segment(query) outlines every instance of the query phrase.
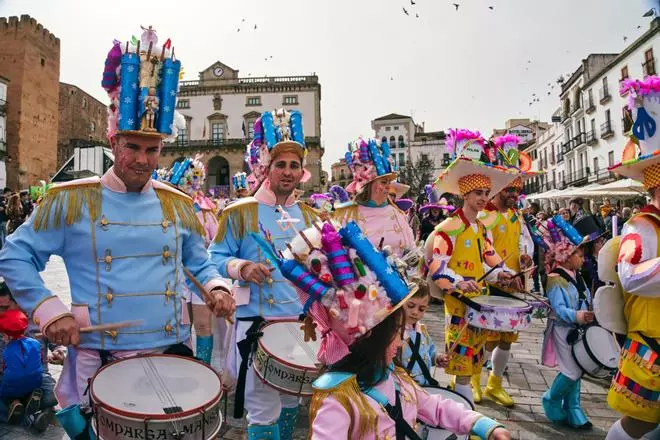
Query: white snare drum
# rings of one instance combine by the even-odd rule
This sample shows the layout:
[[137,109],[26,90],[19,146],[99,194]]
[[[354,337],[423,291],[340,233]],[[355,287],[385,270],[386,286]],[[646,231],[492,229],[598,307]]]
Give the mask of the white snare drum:
[[[422,439],[433,440],[446,440],[450,439],[463,440],[469,439],[469,435],[459,436],[447,430],[440,428],[432,428],[425,425],[422,435]],[[462,404],[467,409],[475,410],[471,402],[456,392],[444,388],[426,387],[422,387],[427,393],[432,395],[439,394],[445,399],[449,399]]]
[[526,302],[521,300],[502,296],[484,295],[470,298],[468,300],[477,304],[481,310],[472,307],[466,303],[466,319],[469,325],[474,327],[502,332],[515,332],[526,328],[530,325],[532,318],[532,306]]
[[607,330],[597,325],[593,325],[580,332],[578,338],[571,348],[572,355],[576,362],[585,373],[597,378],[606,378],[617,369],[620,352],[620,348],[614,336]]
[[253,364],[256,373],[265,383],[281,392],[294,395],[309,396],[313,394],[312,382],[319,376],[319,365],[317,361],[317,355],[320,345],[320,340],[305,342],[303,330],[301,330],[302,323],[298,321],[282,321],[269,323],[262,328],[263,335],[259,340]]
[[187,440],[214,440],[219,433],[222,422],[220,403],[222,392],[221,380],[214,370],[203,363],[189,358],[167,355],[145,355],[113,362],[101,368],[92,379],[90,390],[94,415],[92,420],[93,426],[99,440],[113,440],[154,439],[175,440],[183,438]]

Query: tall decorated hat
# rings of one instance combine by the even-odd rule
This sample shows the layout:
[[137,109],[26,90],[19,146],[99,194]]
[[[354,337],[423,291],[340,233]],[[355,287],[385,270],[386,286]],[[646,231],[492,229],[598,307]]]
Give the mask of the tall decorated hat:
[[155,170],[152,177],[157,180],[168,183],[178,188],[189,195],[194,201],[198,208],[204,210],[215,210],[215,203],[204,194],[203,188],[206,178],[206,168],[198,154],[195,158],[187,158],[174,164],[170,169],[161,169]]
[[348,203],[350,200],[350,196],[346,190],[342,187],[338,185],[334,185],[329,188],[328,193],[333,199],[335,204],[339,204]]
[[447,148],[453,161],[441,174],[434,183],[434,187],[440,194],[447,193],[456,194],[462,197],[475,189],[484,188],[490,189],[493,194],[500,191],[518,176],[518,170],[492,163],[486,148],[486,142],[479,132],[475,132],[465,129],[448,129]]
[[431,209],[449,210],[453,210],[455,208],[453,206],[449,206],[445,198],[438,199],[438,192],[434,190],[433,185],[427,184],[424,189],[426,198],[426,203],[420,207],[420,213],[424,214]]
[[349,143],[348,150],[345,154],[346,163],[350,170],[353,176],[353,181],[347,185],[346,190],[350,193],[360,193],[373,181],[382,177],[389,177],[391,180],[396,178],[396,170],[392,159],[388,142],[384,139],[380,142],[373,138],[366,139],[360,138],[356,141]]
[[658,128],[660,109],[660,77],[653,75],[641,80],[624,80],[621,85],[621,94],[628,93],[628,107],[632,113],[633,120],[632,135],[624,150],[621,163],[616,164],[608,169],[618,174],[642,182],[648,190],[660,186],[660,136]]
[[271,261],[279,267],[283,275],[296,287],[303,305],[304,312],[315,321],[322,338],[317,358],[324,365],[332,365],[349,354],[351,345],[406,302],[416,292],[416,286],[407,284],[403,275],[407,267],[406,263],[396,259],[388,246],[378,251],[355,222],[350,222],[343,227],[326,221],[300,232],[291,242],[285,253],[276,253],[272,244],[261,235],[253,234]]
[[532,158],[526,153],[519,150],[520,139],[516,135],[510,134],[499,136],[493,140],[493,148],[488,156],[491,161],[505,168],[517,171],[521,174],[513,180],[508,186],[514,187],[521,191],[523,187],[523,181],[536,175],[531,169],[532,165]]
[[176,100],[181,66],[180,60],[176,59],[170,38],[161,45],[155,30],[150,26],[143,29],[140,40],[133,36],[130,41],[123,42],[116,40],[106,58],[102,81],[102,85],[108,94],[111,102],[108,109],[108,138],[112,138],[117,134],[123,133],[164,138],[172,138],[176,136],[175,117]]
[[[254,123],[254,138],[248,146],[246,154],[246,161],[256,182],[261,182],[265,179],[272,159],[283,152],[293,152],[299,156],[304,166],[307,152],[304,139],[302,115],[299,110],[293,110],[277,109],[279,110],[264,112]],[[309,178],[309,173],[307,173],[303,181]]]
[[245,172],[236,172],[232,177],[232,186],[234,191],[237,192],[241,190],[245,190],[250,191],[250,186],[248,182],[247,175]]
[[538,224],[542,237],[542,241],[535,242],[546,249],[546,256],[545,261],[547,273],[550,273],[557,265],[565,262],[575,251],[580,246],[598,237],[587,236],[583,236],[578,230],[559,215],[555,215],[544,223],[539,222]]

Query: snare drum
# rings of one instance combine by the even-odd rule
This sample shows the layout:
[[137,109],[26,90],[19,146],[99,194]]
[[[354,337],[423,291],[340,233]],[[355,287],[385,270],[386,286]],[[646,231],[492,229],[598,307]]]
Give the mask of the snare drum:
[[[459,436],[447,430],[440,428],[432,428],[425,425],[421,438],[429,440],[449,440],[447,439],[465,440],[469,439],[470,435]],[[474,405],[468,400],[456,392],[444,388],[426,387],[422,388],[430,395],[440,394],[443,399],[449,399],[462,404],[467,409],[474,410]]]
[[[483,295],[470,298],[466,304],[466,319],[469,325],[474,327],[502,332],[514,332],[527,328],[530,324],[532,320],[532,306],[526,302],[518,299],[500,296]],[[471,306],[470,302],[475,303]]]
[[584,372],[591,376],[598,378],[607,378],[617,369],[620,352],[620,348],[614,336],[607,330],[597,325],[593,325],[579,332],[578,338],[571,348],[572,355],[576,362]]
[[92,424],[99,440],[131,440],[139,438],[173,440],[184,438],[188,440],[214,440],[219,433],[222,422],[220,407],[222,387],[220,378],[214,370],[202,362],[185,357],[166,355],[146,355],[115,361],[101,368],[92,379],[90,389],[93,413]]
[[267,324],[262,329],[263,335],[259,340],[253,364],[256,373],[265,383],[283,393],[301,396],[311,396],[313,392],[312,382],[319,376],[319,370],[320,366],[317,361],[317,355],[320,345],[320,340],[305,342],[301,321],[281,321]]

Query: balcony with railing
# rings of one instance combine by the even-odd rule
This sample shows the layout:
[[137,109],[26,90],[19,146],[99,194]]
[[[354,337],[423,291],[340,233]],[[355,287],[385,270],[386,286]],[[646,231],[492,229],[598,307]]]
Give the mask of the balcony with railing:
[[655,63],[655,59],[654,58],[650,58],[650,59],[645,61],[642,65],[644,74],[646,76],[652,75],[656,75]]
[[580,101],[580,99],[576,99],[571,107],[571,112],[570,110],[571,116],[576,116],[574,115],[582,109],[581,99]]
[[598,142],[598,138],[597,135],[594,130],[590,130],[592,131],[587,132],[586,137],[586,141],[587,145],[594,145]]
[[588,98],[585,111],[588,114],[590,114],[595,111],[595,105],[593,99],[594,98]]
[[607,139],[613,136],[614,134],[613,128],[611,122],[612,121],[607,121],[602,124],[601,123],[600,130],[601,138],[603,139]]
[[559,164],[563,163],[564,161],[564,156],[563,152],[560,151],[559,153],[558,151],[556,163]]
[[602,104],[604,104],[611,100],[611,95],[608,89],[608,87],[604,87],[599,90],[599,96],[601,105]]
[[566,107],[562,113],[561,118],[561,122],[563,123],[570,118],[570,108]]
[[574,149],[585,143],[586,143],[586,134],[585,132],[581,132],[576,135],[572,140]]
[[617,180],[617,175],[614,173],[609,171],[605,168],[597,170],[594,174],[595,174],[595,181],[602,184],[611,182]]
[[568,174],[566,177],[567,184],[571,186],[579,186],[583,185],[587,183],[590,172],[589,166],[584,169],[579,169],[573,172]]
[[[197,140],[183,139],[178,139],[172,142],[165,143],[163,147],[164,150],[185,149],[210,150],[220,148],[224,148],[228,149],[239,148],[244,149],[249,140],[244,138],[219,138],[215,139],[201,139]],[[305,137],[305,143],[309,145],[318,145],[321,140],[317,137]]]

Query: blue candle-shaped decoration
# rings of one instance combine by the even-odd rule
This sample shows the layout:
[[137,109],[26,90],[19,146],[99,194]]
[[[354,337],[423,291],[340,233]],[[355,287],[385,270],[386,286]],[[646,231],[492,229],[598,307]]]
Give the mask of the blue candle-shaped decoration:
[[266,144],[269,150],[277,143],[274,123],[273,122],[273,116],[271,112],[266,112],[262,114],[261,120],[263,131],[263,137]]
[[346,164],[348,167],[352,166],[352,153],[349,151],[345,153],[345,158]]
[[360,138],[359,143],[359,154],[360,162],[365,163],[369,161],[369,147],[366,141]]
[[127,53],[122,55],[121,60],[120,84],[121,86],[119,100],[119,116],[118,127],[119,131],[137,130],[139,126],[138,109],[139,81],[139,73],[140,63],[139,56],[134,53]]
[[304,306],[304,313],[308,310],[314,300],[320,301],[324,295],[328,292],[330,288],[319,280],[319,279],[308,271],[299,263],[295,260],[284,260],[280,266],[280,270],[284,277],[294,284],[296,287],[310,295],[310,298]]
[[384,139],[381,143],[381,148],[383,161],[383,165],[385,169],[385,172],[388,173],[392,172],[391,163],[389,159],[391,154],[388,142]]
[[164,60],[161,70],[161,80],[158,88],[159,104],[159,109],[157,121],[157,130],[162,133],[167,134],[171,134],[175,108],[181,63],[178,59],[174,61],[170,58]]
[[371,243],[355,222],[351,221],[339,230],[339,232],[345,244],[355,249],[360,258],[375,274],[380,284],[385,290],[393,305],[395,305],[405,298],[408,293],[408,288],[406,284],[399,274],[388,264],[383,254],[377,250]]
[[369,152],[372,158],[378,176],[385,174],[385,169],[383,164],[383,160],[375,139],[370,139],[368,144]]
[[562,232],[569,240],[573,245],[577,246],[581,244],[583,240],[583,238],[572,225],[568,224],[560,215],[555,215],[552,220],[556,227],[558,227]]
[[294,110],[290,112],[291,137],[293,141],[298,143],[304,146],[304,138],[302,120],[302,115],[299,110]]
[[178,163],[180,166],[173,171],[170,181],[173,185],[178,185],[181,179],[185,173],[188,169],[193,160],[188,158],[183,161]]

